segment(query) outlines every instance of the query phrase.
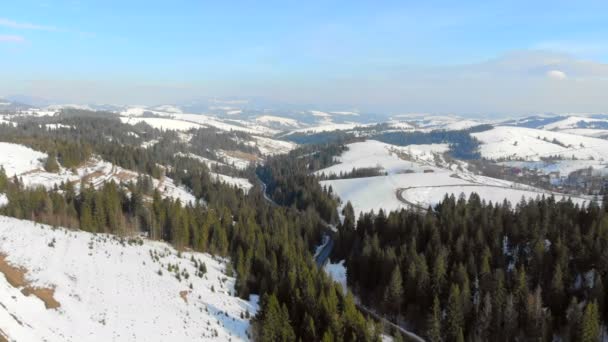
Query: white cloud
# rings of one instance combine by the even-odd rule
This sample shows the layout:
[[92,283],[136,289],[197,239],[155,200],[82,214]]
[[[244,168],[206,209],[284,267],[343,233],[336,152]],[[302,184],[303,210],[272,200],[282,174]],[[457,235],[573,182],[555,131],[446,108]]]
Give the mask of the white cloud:
[[4,42],[21,43],[25,41],[25,40],[22,36],[12,35],[0,35],[0,42]]
[[564,71],[556,70],[551,70],[547,72],[547,76],[551,79],[556,80],[565,80],[567,77],[566,73],[562,72]]
[[0,18],[0,26],[6,27],[14,29],[40,30],[47,31],[57,31],[57,28],[52,26],[39,25],[25,22],[19,22],[12,20],[4,18]]

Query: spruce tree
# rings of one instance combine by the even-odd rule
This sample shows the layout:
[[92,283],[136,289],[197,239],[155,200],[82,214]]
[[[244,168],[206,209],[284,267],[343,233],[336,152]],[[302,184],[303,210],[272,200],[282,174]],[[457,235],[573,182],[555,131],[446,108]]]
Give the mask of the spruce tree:
[[440,342],[442,337],[441,328],[441,313],[440,304],[438,296],[435,296],[433,302],[433,306],[431,311],[427,320],[427,329],[426,336],[428,341],[433,342]]
[[460,288],[457,284],[453,284],[451,287],[449,296],[447,309],[446,334],[450,341],[454,341],[458,340],[459,336],[464,326],[463,306]]
[[582,319],[581,323],[580,342],[595,342],[599,341],[600,335],[600,325],[598,308],[597,303],[594,301],[587,304]]
[[396,316],[399,315],[403,296],[403,284],[400,270],[399,266],[395,266],[391,275],[390,280],[385,290],[384,297],[385,304],[392,314]]

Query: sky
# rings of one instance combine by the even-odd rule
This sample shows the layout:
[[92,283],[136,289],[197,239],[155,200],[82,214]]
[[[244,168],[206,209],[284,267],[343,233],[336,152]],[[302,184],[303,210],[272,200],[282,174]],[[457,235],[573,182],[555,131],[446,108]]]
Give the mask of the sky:
[[200,0],[148,1],[21,0],[3,2],[0,16],[0,96],[20,94],[69,103],[153,104],[174,103],[209,97],[258,97],[279,102],[320,107],[327,106],[395,114],[415,112],[476,115],[608,112],[608,30],[606,1],[470,1],[331,1],[204,1]]

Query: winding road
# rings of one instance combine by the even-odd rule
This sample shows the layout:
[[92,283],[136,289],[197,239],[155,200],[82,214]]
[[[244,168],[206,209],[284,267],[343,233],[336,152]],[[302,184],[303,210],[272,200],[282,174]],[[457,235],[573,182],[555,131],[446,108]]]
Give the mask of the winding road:
[[591,199],[587,198],[543,190],[543,189],[526,188],[512,187],[507,186],[493,185],[478,183],[473,183],[469,184],[456,184],[442,185],[420,186],[415,186],[400,188],[396,189],[396,196],[399,201],[414,209],[425,211],[429,208],[423,206],[418,203],[415,203],[408,200],[403,196],[404,192],[412,189],[423,188],[427,189],[429,188],[470,187],[485,187],[532,192],[536,192],[540,194],[548,195],[561,196],[565,198],[572,198],[581,200],[586,201],[591,201]]

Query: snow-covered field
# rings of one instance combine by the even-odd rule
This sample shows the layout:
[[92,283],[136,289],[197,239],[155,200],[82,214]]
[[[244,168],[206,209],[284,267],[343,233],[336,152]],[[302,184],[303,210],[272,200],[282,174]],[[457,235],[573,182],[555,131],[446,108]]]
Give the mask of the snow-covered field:
[[[374,177],[321,181],[324,186],[331,186],[333,190],[340,198],[344,204],[349,200],[352,204],[357,217],[361,212],[378,211],[382,209],[386,211],[398,210],[411,207],[408,203],[425,208],[439,203],[446,194],[453,194],[457,197],[463,194],[468,198],[473,191],[483,199],[494,203],[501,202],[506,199],[514,205],[524,197],[527,199],[550,194],[545,191],[506,181],[484,177],[468,177],[443,171],[444,172],[400,174]],[[582,204],[589,199],[573,198],[576,203]],[[397,196],[400,190],[403,199],[407,202],[401,202]],[[560,200],[563,196],[556,194],[556,199]]]
[[24,173],[29,171],[43,168],[43,161],[47,159],[47,154],[42,152],[36,151],[23,145],[0,142],[0,164],[4,169],[8,177],[10,177]]
[[[52,290],[49,296],[26,295],[8,281],[4,274],[6,266],[0,274],[0,332],[12,341],[153,341],[248,340],[249,319],[244,315],[247,311],[252,318],[258,308],[257,299],[254,295],[249,302],[234,296],[234,279],[225,274],[226,261],[201,253],[184,252],[179,253],[167,244],[153,241],[129,241],[106,235],[95,235],[85,232],[57,229],[27,221],[0,216],[0,254],[12,269],[25,274],[26,285],[16,285]],[[41,298],[49,302],[49,297],[55,300],[59,307],[47,309]],[[207,273],[201,277],[197,276],[198,264],[206,264]]]
[[299,128],[301,124],[296,120],[277,116],[269,115],[264,115],[256,118],[255,117],[255,121],[261,124],[268,125],[275,127],[279,127],[287,129]]
[[541,128],[546,130],[550,130],[561,131],[566,129],[581,128],[581,126],[586,126],[603,125],[608,124],[608,120],[604,119],[598,119],[586,117],[576,116],[569,116],[562,120],[558,121],[542,126]]
[[328,122],[320,125],[304,128],[293,130],[287,134],[300,133],[313,133],[328,132],[342,130],[351,130],[357,127],[364,127],[369,125],[357,123],[338,123]]
[[297,144],[287,141],[272,139],[266,137],[256,136],[252,136],[255,140],[255,145],[260,151],[264,155],[284,154],[289,152],[297,147]]
[[553,172],[560,172],[560,176],[567,176],[572,172],[583,169],[591,168],[599,172],[606,172],[608,165],[608,161],[588,160],[558,160],[550,162],[536,161],[512,161],[500,162],[496,164],[510,167],[525,168],[538,170],[544,174],[547,174]]
[[168,130],[187,131],[191,129],[195,129],[205,127],[205,126],[197,123],[171,119],[169,118],[154,118],[132,117],[120,117],[121,121],[128,124],[135,125],[139,123],[144,122],[150,126],[157,129],[164,130]]
[[[362,142],[352,143],[347,145],[348,150],[340,156],[336,158],[337,164],[318,171],[315,173],[328,175],[351,172],[353,168],[380,168],[382,172],[393,174],[408,172],[422,172],[429,169],[435,169],[434,165],[424,161],[432,161],[434,153],[441,153],[447,151],[447,145],[442,144],[432,145],[412,145],[404,147],[396,146],[373,140],[369,140]],[[405,154],[412,159],[417,161],[405,160],[400,158],[399,154]]]
[[[529,199],[544,195],[549,196],[548,192],[543,190],[505,180],[476,175],[455,164],[449,165],[441,158],[441,154],[449,149],[446,144],[395,146],[371,140],[346,145],[349,149],[337,158],[338,164],[316,172],[319,174],[336,174],[350,171],[354,168],[378,167],[387,172],[386,176],[321,181],[322,186],[331,186],[334,193],[341,198],[343,204],[350,200],[357,216],[362,212],[385,210],[390,211],[414,206],[425,208],[436,204],[442,200],[446,194],[453,194],[458,197],[463,194],[468,198],[473,191],[486,201],[499,202],[506,200],[515,204],[523,198]],[[572,198],[576,202],[582,204],[588,201],[588,198]],[[554,194],[558,201],[565,197],[559,194]]]
[[608,160],[608,140],[594,138],[571,134],[520,127],[499,126],[490,130],[471,134],[483,143],[480,148],[481,155],[485,158],[494,160],[510,158],[536,161],[543,157],[558,156],[563,159],[583,159]]

